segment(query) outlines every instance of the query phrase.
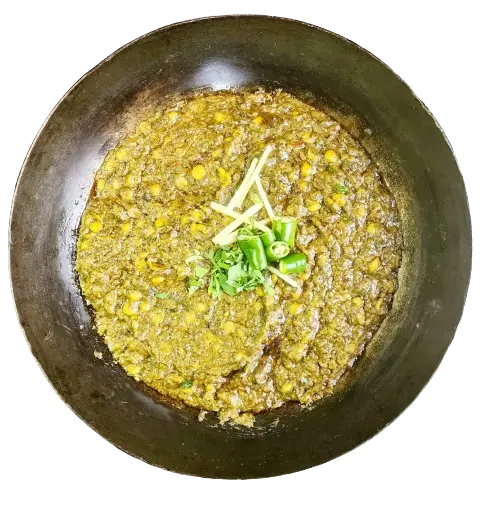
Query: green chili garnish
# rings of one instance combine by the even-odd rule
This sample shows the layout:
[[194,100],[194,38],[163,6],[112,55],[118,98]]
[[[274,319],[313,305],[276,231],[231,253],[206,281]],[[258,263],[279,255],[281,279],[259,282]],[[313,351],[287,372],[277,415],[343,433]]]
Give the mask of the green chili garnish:
[[265,250],[268,261],[273,262],[280,260],[288,255],[290,251],[290,247],[286,242],[280,241],[275,241],[266,247]]
[[260,237],[264,246],[264,247],[268,246],[276,240],[276,236],[274,232],[273,231],[269,231],[261,234]]
[[301,273],[305,271],[307,262],[305,254],[301,253],[296,253],[289,255],[279,261],[279,269],[281,273],[286,274],[297,273]]
[[251,235],[244,233],[239,233],[237,237],[238,244],[245,256],[251,268],[255,270],[264,270],[267,266],[267,261],[264,247],[259,235]]
[[276,235],[276,239],[280,241],[285,242],[292,248],[294,246],[297,227],[297,219],[293,217],[280,216],[282,217],[274,217],[272,224],[272,228]]

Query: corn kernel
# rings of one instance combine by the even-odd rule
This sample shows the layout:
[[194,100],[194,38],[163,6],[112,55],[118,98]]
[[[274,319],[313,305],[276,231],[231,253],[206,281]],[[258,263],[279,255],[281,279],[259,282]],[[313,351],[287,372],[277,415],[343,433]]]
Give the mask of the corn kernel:
[[368,264],[368,271],[371,273],[375,273],[381,264],[380,258],[376,257]]
[[83,240],[80,244],[80,250],[85,250],[89,249],[90,245],[89,241],[87,240]]
[[187,188],[188,183],[185,177],[181,176],[178,176],[175,181],[175,185],[178,189],[183,190]]
[[217,148],[217,149],[212,151],[212,157],[214,158],[218,158],[222,156],[222,148]]
[[226,333],[231,334],[229,333],[234,333],[236,329],[234,322],[230,321],[225,321],[223,325],[223,329]]
[[228,186],[231,182],[231,175],[223,168],[221,167],[217,167],[219,178],[221,182],[221,185],[224,187]]
[[377,312],[380,312],[382,305],[383,301],[382,297],[375,302],[375,303],[374,307]]
[[346,198],[344,194],[340,193],[336,193],[332,195],[332,198],[337,205],[341,207],[343,207],[346,203]]
[[175,111],[169,111],[167,114],[169,121],[173,123],[177,121],[178,117],[178,113]]
[[125,315],[132,316],[137,315],[139,306],[140,305],[136,302],[127,302],[123,304],[122,310]]
[[257,295],[261,297],[265,295],[265,293],[263,287],[259,286],[257,288],[256,286],[255,292]]
[[287,175],[290,181],[292,182],[296,180],[297,178],[297,172],[295,171],[290,171]]
[[161,187],[159,184],[155,183],[149,186],[149,190],[151,195],[154,196],[159,196],[161,192]]
[[146,312],[150,310],[150,304],[147,302],[149,301],[141,301],[139,305],[139,310],[142,312]]
[[146,237],[151,237],[155,232],[155,228],[154,228],[151,226],[147,226],[143,231],[143,232]]
[[195,165],[192,170],[192,174],[193,178],[199,180],[203,179],[206,174],[206,171],[204,166],[202,165]]
[[134,192],[133,190],[129,189],[122,189],[120,192],[120,196],[123,200],[128,202],[133,200]]
[[262,116],[259,115],[254,118],[253,118],[252,122],[258,125],[261,125],[263,121],[263,120]]
[[166,218],[157,218],[155,221],[155,226],[158,228],[165,226],[166,226],[169,224],[169,220]]
[[152,157],[157,160],[161,159],[162,157],[162,149],[160,148],[156,148],[152,153]]
[[285,394],[286,393],[290,392],[293,388],[293,384],[290,382],[286,382],[280,387],[280,391]]
[[106,183],[104,179],[98,179],[96,182],[96,189],[97,191],[101,191],[105,189],[105,185]]
[[191,223],[190,230],[190,232],[194,235],[198,234],[199,233],[206,233],[207,231],[207,226],[201,223]]
[[191,213],[191,217],[193,221],[198,222],[202,221],[203,215],[199,210],[193,210]]
[[106,161],[103,165],[103,168],[108,171],[110,172],[114,171],[114,170],[116,166],[116,162],[114,159],[110,158],[110,159]]
[[324,155],[325,160],[328,162],[332,163],[336,163],[339,159],[337,153],[333,150],[327,150]]
[[314,172],[313,166],[306,161],[302,164],[301,168],[301,172],[302,176],[306,177],[311,176]]
[[352,298],[352,304],[357,307],[361,307],[363,305],[363,301],[361,297],[357,296]]
[[145,270],[147,266],[147,264],[145,260],[143,259],[137,259],[135,263],[137,270],[141,272]]
[[121,184],[120,180],[116,179],[114,181],[113,179],[112,185],[113,189],[117,190],[121,188],[122,184]]
[[186,312],[185,317],[186,322],[190,324],[194,323],[196,319],[196,315],[192,312]]
[[158,344],[158,345],[160,353],[165,356],[169,355],[171,352],[171,347],[169,343],[165,342],[162,342]]
[[135,218],[140,214],[140,210],[136,207],[132,207],[127,210],[128,217]]
[[370,222],[369,224],[368,222],[366,229],[369,234],[372,235],[376,234],[379,228],[378,224]]
[[139,124],[138,128],[141,133],[147,133],[149,132],[151,128],[151,124],[147,121],[143,121]]
[[300,189],[304,192],[308,191],[310,186],[308,182],[302,179],[298,181],[298,185]]
[[139,301],[142,297],[142,293],[139,291],[132,291],[128,293],[128,297],[133,301]]
[[224,113],[217,111],[214,115],[214,119],[217,123],[221,123],[222,122],[226,119],[226,115]]
[[292,315],[296,315],[302,312],[303,308],[303,306],[299,303],[292,303],[289,308],[289,310]]
[[140,365],[134,364],[129,364],[125,365],[125,367],[126,372],[127,370],[128,375],[133,376],[135,380],[139,381],[140,379],[138,376],[140,372]]
[[164,282],[164,277],[159,275],[152,277],[151,282],[154,285],[159,285]]
[[190,222],[191,218],[189,215],[184,215],[180,218],[180,222],[181,226],[184,226]]
[[313,151],[309,149],[307,152],[307,157],[310,162],[314,164],[317,162],[318,158],[318,157]]
[[318,201],[312,200],[308,200],[307,203],[307,207],[310,212],[314,212],[318,211],[321,207],[321,205]]
[[361,218],[365,217],[366,213],[366,209],[364,205],[358,205],[354,208],[354,212],[356,216],[356,217]]
[[89,230],[92,232],[96,233],[102,230],[103,226],[101,222],[99,221],[94,221],[89,224]]
[[301,296],[302,292],[301,290],[298,290],[291,293],[292,298],[296,300]]
[[136,178],[134,174],[133,173],[129,173],[125,178],[125,184],[130,187],[131,187],[135,186],[136,182]]
[[310,142],[312,136],[311,132],[306,132],[302,134],[302,140],[307,143],[308,142]]
[[120,149],[116,151],[115,156],[116,159],[120,161],[127,161],[129,158],[129,154],[127,150],[123,148],[120,148]]

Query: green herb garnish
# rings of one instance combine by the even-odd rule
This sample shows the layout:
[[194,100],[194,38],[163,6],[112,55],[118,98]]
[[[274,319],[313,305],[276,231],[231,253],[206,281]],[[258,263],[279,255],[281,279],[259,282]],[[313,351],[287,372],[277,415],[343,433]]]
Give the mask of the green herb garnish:
[[340,193],[345,194],[348,190],[347,186],[344,184],[336,183],[335,185],[336,191]]
[[192,294],[202,287],[204,284],[204,280],[195,276],[193,276],[189,278],[188,283],[188,294]]
[[210,269],[199,266],[198,265],[195,269],[194,273],[197,278],[202,278],[208,273]]
[[161,299],[165,299],[169,298],[169,293],[165,292],[157,292],[154,294],[156,298]]
[[219,298],[222,292],[230,295],[234,295],[240,292],[248,290],[254,290],[258,285],[262,285],[268,294],[273,294],[273,288],[267,283],[266,274],[266,270],[262,271],[253,269],[239,246],[236,244],[231,246],[225,246],[209,254],[212,265],[211,275],[208,292],[213,298]]
[[180,387],[184,389],[191,388],[193,386],[193,382],[189,380],[185,380],[181,383]]

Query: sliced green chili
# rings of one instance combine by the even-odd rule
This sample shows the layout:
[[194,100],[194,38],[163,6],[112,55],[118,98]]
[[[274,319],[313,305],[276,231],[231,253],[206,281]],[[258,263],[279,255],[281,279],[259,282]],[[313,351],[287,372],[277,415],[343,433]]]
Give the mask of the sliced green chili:
[[267,261],[264,247],[259,235],[250,235],[243,233],[237,235],[238,244],[253,270],[264,270],[267,266]]
[[305,254],[301,253],[296,253],[289,255],[279,261],[279,269],[281,273],[286,274],[297,273],[301,273],[305,271],[307,262]]
[[277,240],[285,242],[291,247],[293,247],[295,243],[295,239],[297,227],[297,219],[293,217],[280,216],[282,217],[274,217],[272,224],[272,228],[275,233]]
[[265,248],[271,244],[276,240],[276,236],[274,232],[272,231],[268,231],[260,235],[260,238]]
[[290,247],[286,242],[280,241],[276,241],[265,247],[265,250],[268,261],[273,262],[280,260],[288,255],[290,251]]

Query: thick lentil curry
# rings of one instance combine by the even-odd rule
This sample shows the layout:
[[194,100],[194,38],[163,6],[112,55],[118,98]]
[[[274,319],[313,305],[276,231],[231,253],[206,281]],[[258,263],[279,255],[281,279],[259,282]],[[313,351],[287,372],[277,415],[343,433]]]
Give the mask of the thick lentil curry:
[[[217,412],[220,420],[252,425],[255,414],[295,400],[306,406],[330,393],[347,368],[353,364],[384,319],[394,295],[401,258],[401,233],[396,205],[373,162],[356,141],[332,118],[286,93],[258,91],[254,92],[225,92],[181,98],[139,123],[136,129],[109,152],[96,175],[95,184],[82,219],[78,241],[76,266],[86,302],[94,308],[96,325],[117,362],[136,380],[141,380],[164,395],[200,409]],[[294,216],[299,224],[294,248],[308,257],[304,273],[292,275],[296,288],[271,273],[266,278],[273,294],[260,285],[234,295],[222,294],[215,298],[207,292],[207,276],[199,276],[200,286],[188,291],[188,281],[194,272],[193,255],[204,255],[216,249],[212,238],[233,220],[210,208],[211,201],[226,206],[240,184],[252,158],[261,154],[269,143],[274,148],[260,174],[261,182],[276,215]],[[242,211],[253,205],[254,194],[248,193]]]

